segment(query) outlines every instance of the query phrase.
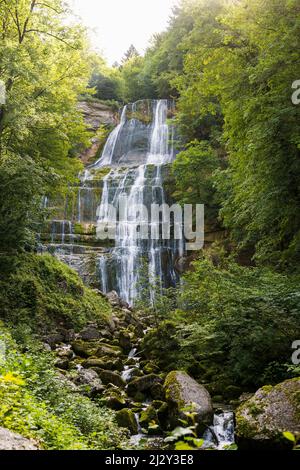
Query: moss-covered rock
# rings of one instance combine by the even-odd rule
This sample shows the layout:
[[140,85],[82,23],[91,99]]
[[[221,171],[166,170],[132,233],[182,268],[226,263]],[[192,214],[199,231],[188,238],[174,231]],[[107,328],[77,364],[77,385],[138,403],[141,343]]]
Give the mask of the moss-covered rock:
[[300,433],[300,378],[287,380],[275,386],[265,386],[261,388],[248,400],[239,407],[236,412],[236,433],[238,442],[240,448],[271,448],[278,449],[291,447],[291,442],[284,438],[282,433],[288,431],[296,435]]
[[132,410],[128,409],[122,409],[116,413],[116,418],[117,422],[120,427],[128,428],[131,433],[136,435],[138,431],[138,427],[136,419],[134,414]]
[[151,405],[149,406],[141,412],[139,420],[140,424],[143,428],[147,428],[150,423],[158,420],[157,416],[157,412],[154,406]]
[[119,393],[115,392],[111,392],[109,395],[101,399],[101,403],[111,409],[118,411],[126,407],[127,406],[127,402],[125,396]]
[[119,374],[115,372],[107,370],[104,370],[100,372],[99,375],[101,379],[104,384],[110,384],[110,383],[120,388],[126,387],[125,386],[125,382]]
[[150,375],[143,376],[135,379],[129,382],[128,386],[127,391],[130,396],[134,396],[135,395],[139,392],[143,392],[149,390],[152,386],[156,384],[161,384],[162,380],[158,375],[152,374],[148,374]]
[[121,355],[122,357],[122,352],[120,348],[119,347],[108,344],[100,344],[95,354],[96,357],[101,358],[105,356],[111,356],[109,357],[119,358]]
[[164,384],[166,400],[169,406],[170,421],[174,426],[178,424],[180,419],[184,417],[182,410],[192,406],[194,410],[197,413],[197,418],[199,423],[211,424],[213,415],[213,411],[211,398],[204,386],[198,383],[185,372],[181,371],[172,371],[167,376]]
[[98,348],[97,343],[91,343],[80,340],[79,340],[72,342],[72,348],[75,354],[80,357],[84,358],[88,358],[94,355],[96,352]]

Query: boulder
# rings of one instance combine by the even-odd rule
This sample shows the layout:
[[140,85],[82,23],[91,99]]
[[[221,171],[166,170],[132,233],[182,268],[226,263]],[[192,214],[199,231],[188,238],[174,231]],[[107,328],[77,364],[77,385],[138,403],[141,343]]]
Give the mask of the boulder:
[[119,347],[105,344],[100,344],[98,348],[95,353],[95,357],[96,356],[100,358],[106,356],[117,358],[121,356],[122,356],[122,352]]
[[127,407],[127,403],[126,399],[123,395],[116,393],[118,392],[111,392],[108,396],[104,397],[101,401],[101,403],[109,408],[114,410],[117,411]]
[[65,371],[69,369],[69,359],[67,358],[58,358],[55,362],[54,364],[57,368]]
[[99,372],[97,369],[111,370],[116,371],[122,371],[123,369],[123,365],[121,360],[117,358],[116,359],[107,357],[102,357],[104,358],[91,358],[84,361],[82,365],[86,368],[92,367],[93,369],[94,367],[97,372]]
[[120,427],[128,428],[132,434],[137,434],[138,432],[138,428],[137,421],[134,414],[132,410],[128,409],[122,409],[116,413],[116,418],[117,422]]
[[300,378],[285,381],[275,386],[265,386],[259,389],[253,396],[238,407],[236,411],[236,434],[239,448],[244,449],[282,449],[292,447],[292,442],[283,437],[283,432],[289,432],[295,435],[300,434]]
[[158,376],[154,374],[150,374],[135,379],[129,382],[127,389],[127,391],[128,395],[133,396],[138,393],[143,392],[150,389],[153,385],[162,383],[162,379]]
[[104,384],[108,384],[110,383],[116,386],[121,388],[125,387],[125,382],[119,374],[115,372],[107,370],[104,370],[100,372],[99,375],[101,379]]
[[0,450],[6,450],[4,451],[11,450],[38,450],[37,443],[11,431],[7,429],[0,427]]
[[94,397],[103,393],[104,389],[103,385],[96,372],[90,369],[81,369],[78,371],[78,375],[75,380],[75,384],[81,387],[83,393],[90,397]]
[[106,297],[112,306],[120,307],[121,305],[121,300],[118,295],[116,291],[112,291],[108,293],[107,292]]
[[72,348],[76,355],[83,358],[87,358],[94,355],[96,353],[97,349],[97,343],[89,343],[81,340],[77,340],[72,343]]
[[139,422],[142,428],[147,429],[150,424],[154,422],[154,423],[158,423],[157,411],[153,405],[151,405],[146,408],[147,409],[142,410],[141,414],[140,415]]
[[208,425],[212,423],[213,413],[212,401],[209,393],[204,386],[197,382],[184,371],[172,371],[167,376],[164,385],[166,400],[169,406],[170,422],[172,426],[176,426],[184,416],[184,414],[182,410],[191,407],[197,414],[197,419],[198,423]]
[[131,342],[131,338],[129,333],[125,331],[121,331],[119,337],[119,343],[124,352],[129,353],[132,348]]

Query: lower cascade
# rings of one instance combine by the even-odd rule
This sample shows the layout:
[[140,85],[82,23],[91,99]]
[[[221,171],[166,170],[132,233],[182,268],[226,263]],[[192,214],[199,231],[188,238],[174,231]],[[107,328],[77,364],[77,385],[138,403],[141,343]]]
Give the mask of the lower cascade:
[[[184,240],[164,239],[160,236],[162,223],[160,218],[155,222],[149,220],[152,204],[160,206],[172,203],[164,188],[164,179],[168,172],[168,164],[172,162],[175,156],[174,145],[174,126],[170,124],[174,109],[173,102],[168,100],[143,100],[123,107],[119,125],[113,130],[108,138],[100,159],[86,169],[80,177],[80,185],[77,196],[77,201],[66,201],[62,216],[54,219],[50,225],[50,239],[47,248],[78,271],[86,281],[92,276],[93,284],[105,293],[115,290],[122,300],[131,305],[139,298],[141,289],[146,290],[143,294],[151,301],[164,288],[175,286],[178,281],[178,274],[175,269],[176,259],[184,253]],[[114,241],[95,237],[95,232],[112,230],[112,207],[118,211],[122,200],[125,205],[125,217],[115,225]]]

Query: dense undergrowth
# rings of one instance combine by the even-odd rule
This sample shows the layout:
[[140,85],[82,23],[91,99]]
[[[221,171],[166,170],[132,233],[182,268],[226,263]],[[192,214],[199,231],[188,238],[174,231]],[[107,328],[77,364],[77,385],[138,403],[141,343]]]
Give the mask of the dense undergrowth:
[[0,425],[29,438],[33,438],[42,449],[112,449],[117,447],[125,437],[114,421],[114,412],[99,406],[89,398],[78,393],[74,389],[55,368],[53,353],[46,351],[41,342],[41,335],[61,327],[79,329],[89,320],[105,323],[110,313],[110,307],[100,296],[83,286],[82,282],[75,272],[49,255],[21,254],[17,256],[1,256],[1,304],[0,343],[1,347],[0,370]]
[[265,383],[274,384],[289,377],[299,374],[299,368],[291,365],[292,343],[300,334],[299,308],[300,304],[299,276],[280,274],[266,268],[243,267],[227,258],[219,258],[217,263],[209,255],[194,262],[192,270],[184,276],[183,286],[177,294],[179,308],[169,312],[166,319],[147,335],[142,343],[146,355],[154,360],[165,370],[182,368],[188,371],[202,382],[207,384],[212,393],[226,398],[234,398],[240,394],[242,390],[254,390]]
[[58,326],[69,328],[80,328],[89,320],[101,321],[105,322],[111,311],[109,304],[93,291],[85,287],[82,281],[76,273],[67,266],[48,254],[40,256],[33,254],[23,253],[16,256],[0,255],[0,304],[1,318],[16,329],[20,325],[32,332],[46,332]]

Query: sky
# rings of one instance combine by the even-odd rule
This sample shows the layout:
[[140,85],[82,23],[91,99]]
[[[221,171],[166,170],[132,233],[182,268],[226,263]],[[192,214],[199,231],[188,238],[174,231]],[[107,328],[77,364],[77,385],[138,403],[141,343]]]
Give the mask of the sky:
[[170,16],[172,12],[172,8],[177,2],[177,0],[71,0],[71,5],[75,14],[81,17],[83,24],[90,29],[90,37],[94,47],[103,52],[110,66],[116,61],[120,62],[122,57],[132,43],[140,53],[144,52],[150,39],[153,34],[165,30]]

